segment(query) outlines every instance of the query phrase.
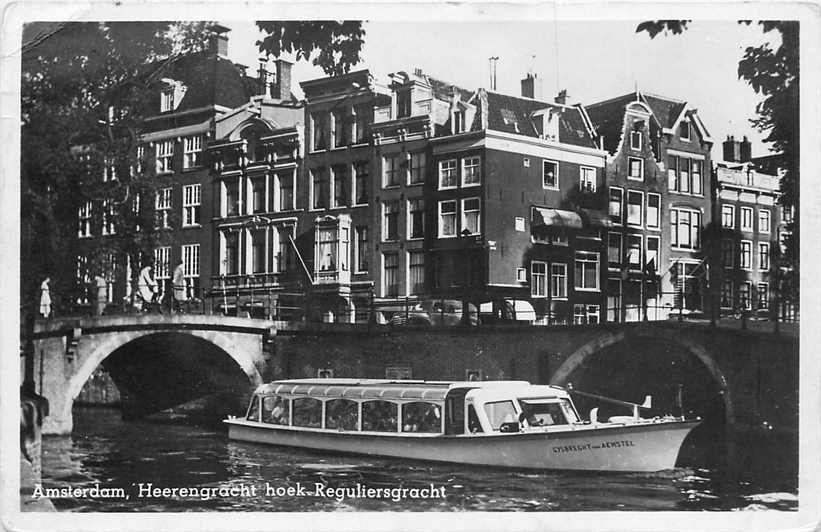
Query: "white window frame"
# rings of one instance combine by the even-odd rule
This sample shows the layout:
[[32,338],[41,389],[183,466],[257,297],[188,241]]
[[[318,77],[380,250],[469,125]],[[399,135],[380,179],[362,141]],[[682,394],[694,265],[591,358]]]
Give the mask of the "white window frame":
[[186,285],[186,294],[189,299],[197,297],[193,292],[194,284],[194,279],[200,278],[200,244],[187,244],[181,246],[181,255],[183,262],[183,273]]
[[183,169],[191,169],[201,166],[203,135],[192,135],[183,138]]
[[[759,208],[758,219],[758,229],[759,233],[766,234],[770,234],[771,230],[772,220],[771,211],[768,209],[763,209]],[[762,216],[766,214],[766,223],[762,223]]]
[[102,228],[101,235],[116,235],[116,212],[114,201],[111,199],[104,199],[102,205]]
[[[628,157],[628,167],[627,176],[629,180],[638,181],[644,181],[644,160],[639,157],[634,157],[630,156],[632,157]],[[639,175],[637,176],[632,175],[632,162],[639,162]]]
[[[766,272],[771,269],[771,245],[767,242],[758,242],[758,267],[759,271]],[[763,257],[767,257],[766,266],[763,262]],[[761,252],[766,249],[766,254]]]
[[[704,192],[703,173],[704,164],[702,160],[695,159],[691,159],[690,170],[690,193],[697,196],[703,196]],[[699,168],[699,172],[695,172],[695,168]],[[698,187],[694,186],[698,182]]]
[[[394,188],[399,186],[402,182],[401,176],[402,164],[402,153],[395,153],[393,154],[385,154],[382,158],[382,188]],[[390,183],[389,176],[392,176],[394,182]],[[393,165],[388,165],[389,161],[393,162]]]
[[[438,174],[439,182],[439,190],[454,189],[458,187],[458,163],[457,159],[446,159],[439,162],[438,166],[439,170]],[[453,185],[444,185],[443,180],[446,170],[448,171],[453,170]]]
[[172,210],[173,196],[173,187],[165,187],[157,189],[155,199],[155,210],[157,214],[157,224],[159,229],[166,229],[171,227],[169,216]]
[[[552,290],[551,295],[553,300],[566,300],[568,296],[567,285],[567,264],[563,262],[554,262],[550,264],[549,289]],[[554,271],[558,269],[562,270],[561,273]],[[553,283],[555,279],[558,283]]]
[[527,269],[518,267],[516,269],[516,282],[522,283],[526,283],[527,281]]
[[[369,250],[367,249],[369,228],[366,226],[356,226],[354,229],[354,274],[367,273],[369,270]],[[361,264],[359,260],[360,254],[365,257],[366,265],[366,269],[360,269]],[[360,239],[360,235],[364,233],[365,237],[364,239]],[[361,249],[364,245],[364,251]]]
[[[749,240],[741,240],[739,246],[739,268],[748,271],[752,271],[753,269],[754,257],[753,242]],[[748,247],[749,251],[748,258],[748,264],[745,265],[745,252],[744,254],[745,247],[745,243]]]
[[[548,291],[548,285],[549,279],[547,262],[538,260],[531,260],[531,278],[530,282],[531,290],[531,297],[547,297]],[[542,271],[536,272],[537,267]],[[541,280],[541,283],[537,282],[537,278]]]
[[[751,207],[741,207],[741,213],[740,230],[743,231],[752,232],[754,227],[754,209]],[[749,213],[749,224],[745,226],[745,213]]]
[[[407,236],[407,240],[416,240],[423,239],[425,235],[425,202],[424,198],[411,198],[407,200],[407,214],[406,218]],[[417,202],[421,202],[422,209],[421,210],[422,214],[421,221],[421,236],[412,236],[414,227],[413,218],[413,213],[419,211],[413,210],[412,206]]]
[[620,187],[614,187],[610,186],[608,192],[608,215],[612,217],[613,213],[610,212],[610,208],[612,203],[611,191],[618,191],[619,195],[619,218],[618,222],[613,222],[621,225],[626,222],[625,217],[625,213],[624,204],[625,198],[624,189]]
[[[643,227],[644,223],[644,219],[645,195],[643,191],[638,190],[628,189],[627,191],[625,205],[627,207],[625,221],[627,225],[637,227]],[[639,203],[633,205],[638,205],[639,211],[639,219],[638,223],[630,221],[630,208],[631,204],[630,199],[630,194],[638,194],[640,197]]]
[[161,91],[160,112],[162,113],[169,112],[174,110],[174,103],[175,89],[172,85],[167,87],[164,87]]
[[[401,295],[399,289],[400,284],[399,273],[400,264],[399,263],[399,255],[398,251],[391,251],[381,253],[382,259],[382,281],[383,297],[397,296]],[[395,284],[397,287],[396,294],[390,294],[389,289],[386,263],[386,259],[389,255],[395,257],[396,261],[396,266],[391,269],[395,272],[396,280]]]
[[[645,239],[645,246],[643,252],[643,262],[642,269],[644,270],[649,263],[651,258],[654,259],[655,271],[658,272],[660,268],[659,260],[659,256],[661,252],[661,238],[658,236],[647,235]],[[655,241],[656,243],[655,250],[652,250],[652,258],[651,255],[650,241]]]
[[[154,249],[154,263],[155,279],[160,280],[171,279],[171,246],[162,246]],[[165,288],[165,283],[158,283],[161,291]]]
[[88,238],[93,236],[91,226],[93,209],[93,205],[91,201],[86,201],[78,208],[78,238]]
[[[389,242],[398,241],[400,233],[399,226],[399,220],[401,212],[401,202],[397,200],[382,201],[382,242]],[[395,207],[396,211],[395,214],[396,226],[396,234],[394,238],[391,238],[388,232],[389,227],[388,220],[388,214],[394,214],[393,211],[389,211],[389,207]]]
[[[756,307],[759,309],[766,310],[770,308],[769,299],[769,282],[758,282],[756,285]],[[763,286],[765,296],[764,300],[766,305],[761,306],[761,290]]]
[[[412,186],[421,185],[425,183],[426,177],[426,156],[425,152],[410,152],[409,167],[407,185]],[[414,172],[418,177],[418,179],[414,180]]]
[[576,262],[580,261],[582,256],[586,256],[587,259],[582,259],[582,265],[593,262],[593,261],[588,258],[594,257],[596,266],[595,279],[595,287],[591,288],[587,288],[583,286],[586,278],[584,274],[585,270],[584,265],[581,269],[582,273],[582,279],[574,278],[574,291],[591,292],[596,292],[600,291],[601,262],[599,253],[588,251],[577,250],[574,255],[574,272]]
[[173,171],[174,142],[172,138],[167,140],[163,140],[156,143],[156,174],[165,174],[174,172]]
[[[480,186],[482,181],[482,162],[480,156],[468,156],[461,159],[461,187],[471,187]],[[475,168],[476,176],[476,182],[467,182],[468,168]]]
[[[412,250],[408,250],[406,256],[407,272],[406,277],[407,281],[406,294],[411,295],[418,295],[424,293],[425,283],[425,270],[426,266],[425,262],[425,253],[423,249],[416,249]],[[421,267],[421,282],[419,283],[422,287],[421,290],[415,290],[414,285],[412,272],[414,267]],[[421,264],[414,264],[412,257],[421,257]]]
[[[643,136],[641,131],[636,129],[632,129],[630,133],[630,149],[637,151],[641,151],[643,146]],[[634,142],[635,139],[638,139],[638,143]]]
[[201,203],[201,184],[183,185],[183,227],[191,227],[201,225],[200,221],[201,217],[200,213]]
[[[725,204],[727,203],[721,205],[721,221],[722,227],[733,229],[735,228],[735,206],[731,204]],[[725,215],[729,215],[731,221],[730,225],[725,224]]]
[[[645,211],[646,223],[647,228],[656,229],[660,229],[661,216],[662,204],[661,199],[661,195],[656,193],[652,193],[648,192],[646,195],[646,207]],[[658,199],[658,203],[656,209],[656,215],[655,220],[651,222],[651,218],[650,214],[651,210],[650,203],[650,197],[654,197]]]
[[[468,228],[467,219],[467,214],[475,212],[477,213],[476,222],[476,231],[470,232],[470,235],[478,235],[482,234],[482,228],[481,224],[482,220],[481,210],[482,212],[481,200],[479,197],[461,198],[461,226],[463,231]],[[466,203],[470,201],[476,201],[478,205],[477,209],[466,210]]]
[[[738,295],[739,305],[741,305],[743,309],[747,310],[751,310],[752,306],[752,300],[754,296],[753,291],[753,284],[749,281],[743,281],[739,284]],[[740,288],[745,285],[747,289],[746,291],[747,297],[745,302],[741,297],[744,291]]]
[[[559,162],[552,160],[543,160],[542,170],[542,188],[546,190],[560,190],[559,181]],[[548,165],[553,165],[555,170],[554,171],[554,185],[552,186],[547,184],[547,169]]]
[[[458,204],[457,200],[443,200],[438,202],[437,211],[437,234],[439,238],[455,238],[458,234]],[[443,233],[443,204],[453,204],[453,211],[446,214],[453,217],[453,234],[447,235]]]
[[[700,250],[702,241],[701,226],[702,215],[701,211],[695,209],[684,207],[674,207],[669,209],[671,218],[674,212],[678,220],[674,226],[671,219],[670,223],[671,231],[671,247],[675,249],[690,250]],[[689,213],[691,222],[688,226],[688,239],[691,243],[685,247],[678,241],[680,222],[680,215],[683,211]],[[693,244],[692,232],[693,226],[692,222],[694,215],[697,219],[697,245]],[[672,231],[675,226],[675,238],[672,237]]]
[[[624,246],[626,258],[625,259],[626,265],[629,270],[636,271],[643,271],[644,262],[643,259],[645,252],[643,248],[644,242],[641,234],[628,234]],[[633,249],[637,249],[638,256],[635,263],[630,260],[633,254]],[[635,248],[631,245],[633,241],[638,241],[638,248]]]
[[[580,172],[579,188],[583,191],[596,192],[596,170],[594,167],[584,166],[580,166],[579,172]],[[589,181],[590,187],[586,188],[584,184],[588,182],[588,178],[592,178]],[[589,172],[592,176],[588,175]]]

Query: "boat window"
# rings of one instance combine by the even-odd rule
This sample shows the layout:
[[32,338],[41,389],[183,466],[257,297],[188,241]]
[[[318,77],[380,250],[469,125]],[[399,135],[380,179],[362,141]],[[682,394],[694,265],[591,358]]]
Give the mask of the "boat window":
[[248,420],[259,421],[259,397],[255,395],[252,399],[246,416]]
[[520,399],[520,404],[525,418],[530,426],[542,426],[568,424],[560,402],[531,402]]
[[299,398],[293,400],[293,425],[305,427],[320,427],[322,415],[322,404],[320,400],[312,398]]
[[468,405],[468,428],[470,433],[477,433],[484,432],[473,405]]
[[367,401],[362,403],[362,430],[367,431],[396,432],[397,426],[398,404],[386,401],[375,400],[373,401]]
[[289,425],[290,404],[287,398],[279,396],[265,396],[262,401],[262,422],[280,425]]
[[569,423],[576,423],[580,421],[578,415],[569,399],[565,398],[561,398],[562,406],[566,417]]
[[402,432],[411,432],[436,433],[441,432],[441,414],[439,406],[433,403],[425,402],[414,402],[402,404]]
[[498,430],[503,423],[510,422],[516,422],[517,419],[513,401],[509,400],[506,401],[492,402],[484,404],[484,408],[491,426],[493,430]]
[[325,428],[330,429],[357,430],[358,418],[358,406],[356,402],[348,399],[334,399],[326,402],[326,411]]

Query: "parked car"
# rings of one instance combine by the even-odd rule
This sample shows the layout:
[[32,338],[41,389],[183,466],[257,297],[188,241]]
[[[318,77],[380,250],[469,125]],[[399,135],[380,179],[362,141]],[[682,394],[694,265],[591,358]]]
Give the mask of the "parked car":
[[[407,312],[400,310],[394,313],[389,322],[390,326],[455,326],[460,324],[462,319],[462,302],[458,300],[424,300],[410,307]],[[479,324],[478,308],[470,302],[468,308],[470,324],[474,326]]]
[[537,318],[534,308],[530,302],[523,300],[502,299],[489,302],[482,303],[479,308],[481,322],[485,324],[494,323],[505,323],[534,324]]

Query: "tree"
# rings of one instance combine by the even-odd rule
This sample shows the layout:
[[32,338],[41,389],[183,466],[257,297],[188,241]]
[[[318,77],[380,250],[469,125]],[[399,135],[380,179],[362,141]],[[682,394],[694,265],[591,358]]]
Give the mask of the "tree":
[[361,60],[360,56],[365,34],[361,21],[295,21],[291,22],[273,21],[257,21],[257,27],[268,35],[256,43],[260,51],[278,57],[284,52],[295,53],[297,60],[303,59],[310,60],[313,55],[313,64],[322,68],[325,73],[331,75],[340,75],[346,73]]
[[[748,82],[755,92],[764,98],[756,106],[757,117],[750,121],[759,131],[766,133],[765,142],[771,143],[771,151],[780,154],[779,166],[782,171],[780,185],[780,204],[786,208],[794,210],[794,216],[788,226],[789,234],[785,241],[785,252],[780,255],[781,265],[786,267],[787,271],[782,280],[781,292],[797,305],[799,290],[799,268],[800,216],[799,185],[800,181],[799,126],[800,120],[799,103],[799,23],[795,21],[759,21],[764,34],[776,33],[781,41],[776,44],[768,42],[756,47],[748,47],[739,62],[738,77]],[[643,22],[637,26],[637,33],[646,31],[652,39],[661,32],[679,34],[687,29],[688,20],[661,20]],[[749,25],[751,21],[738,21]]]

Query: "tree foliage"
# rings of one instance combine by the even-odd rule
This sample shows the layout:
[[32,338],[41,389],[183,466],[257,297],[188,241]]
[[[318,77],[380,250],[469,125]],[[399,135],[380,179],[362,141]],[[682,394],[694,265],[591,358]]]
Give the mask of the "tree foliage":
[[[799,190],[800,179],[799,134],[800,113],[799,100],[799,23],[795,21],[758,21],[763,33],[778,37],[759,46],[747,47],[738,65],[737,76],[747,82],[762,99],[756,106],[757,117],[751,119],[752,125],[767,136],[763,140],[771,144],[771,150],[779,155],[778,167],[782,170],[780,186],[780,203],[786,208],[794,210],[793,222],[788,225],[789,235],[785,242],[785,252],[780,255],[781,264],[790,268],[781,288],[797,302],[798,291],[800,227],[799,223],[800,213]],[[638,24],[637,33],[646,31],[652,39],[660,32],[678,34],[685,30],[689,21],[669,21],[649,21]],[[739,23],[749,25],[752,21],[739,21]]]
[[361,54],[365,33],[361,21],[295,21],[291,22],[275,21],[257,21],[257,27],[268,35],[256,43],[260,51],[278,58],[283,53],[295,53],[297,59],[312,60],[312,64],[319,66],[328,75],[340,75],[346,73],[361,60]]

